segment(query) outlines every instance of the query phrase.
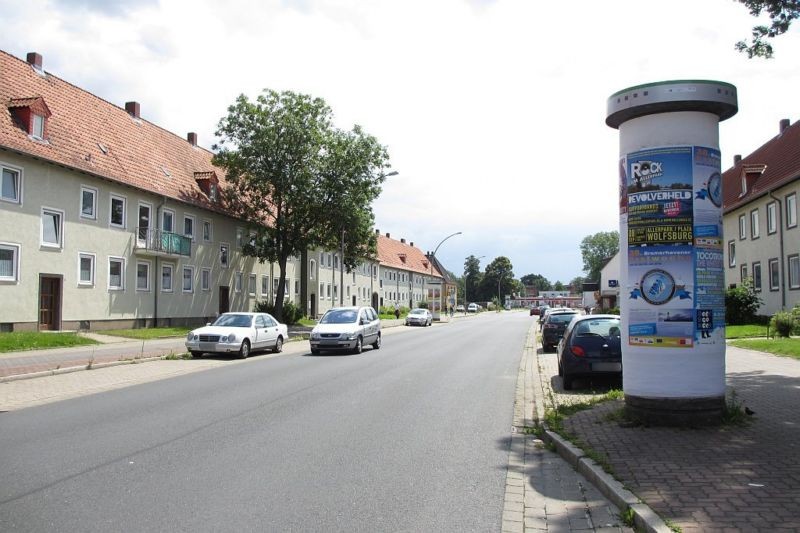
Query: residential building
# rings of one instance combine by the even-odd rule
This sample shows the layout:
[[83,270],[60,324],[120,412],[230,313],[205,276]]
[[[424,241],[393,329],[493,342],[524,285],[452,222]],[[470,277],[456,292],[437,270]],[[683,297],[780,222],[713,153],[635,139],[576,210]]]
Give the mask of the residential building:
[[[380,285],[379,274],[379,263],[375,260],[366,260],[352,270],[346,270],[340,260],[340,253],[335,251],[318,250],[309,253],[308,282],[308,316],[315,317],[322,315],[330,308],[342,306],[371,306],[378,310],[379,300],[378,289]],[[345,288],[340,293],[340,287]]]
[[781,309],[790,309],[800,301],[800,229],[798,225],[798,198],[800,191],[800,123],[784,119],[779,122],[778,134],[746,157],[734,156],[734,165],[722,174],[723,195],[724,266],[726,286],[733,287],[750,278],[763,303],[757,313],[770,316]]
[[[272,297],[277,286],[278,267],[244,256],[240,249],[249,237],[246,224],[228,215],[218,191],[225,185],[224,172],[212,164],[212,153],[198,146],[196,133],[181,138],[142,118],[140,103],[130,101],[120,108],[45,71],[40,54],[30,53],[26,62],[0,51],[0,173],[0,302],[0,330],[96,329],[201,323],[227,310],[251,310],[256,300]],[[289,298],[299,299],[300,261],[294,258],[288,265]]]
[[607,259],[600,272],[600,277],[597,302],[602,309],[611,309],[620,306],[619,298],[620,292],[620,281],[621,258],[618,251],[615,255]]
[[406,238],[392,239],[390,233],[383,235],[376,229],[379,267],[378,305],[392,307],[396,306],[413,308],[418,306],[420,302],[428,302],[431,308],[435,307],[439,311],[447,308],[448,296],[448,286],[437,265],[412,242],[406,242]]

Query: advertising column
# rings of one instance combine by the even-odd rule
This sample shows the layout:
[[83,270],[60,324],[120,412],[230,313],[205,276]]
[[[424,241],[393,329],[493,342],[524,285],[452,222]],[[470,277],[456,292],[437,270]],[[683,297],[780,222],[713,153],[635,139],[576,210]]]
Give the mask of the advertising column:
[[620,242],[620,303],[623,332],[623,379],[626,405],[633,415],[654,424],[673,425],[713,423],[720,420],[725,404],[725,345],[721,162],[719,147],[719,123],[738,112],[735,86],[722,82],[699,80],[680,80],[654,83],[628,88],[609,97],[606,124],[620,131],[619,174]]

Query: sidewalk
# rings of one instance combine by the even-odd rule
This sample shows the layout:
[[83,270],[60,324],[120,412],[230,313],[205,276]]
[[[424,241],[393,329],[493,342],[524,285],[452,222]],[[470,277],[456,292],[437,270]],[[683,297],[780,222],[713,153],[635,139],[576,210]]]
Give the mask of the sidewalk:
[[[800,389],[800,361],[728,346],[727,351],[727,385],[735,391],[737,400],[755,412],[746,425],[699,429],[640,427],[625,428],[607,419],[607,415],[620,408],[623,402],[609,402],[571,416],[564,423],[565,431],[573,434],[595,453],[605,458],[615,478],[663,518],[686,533],[699,532],[749,532],[756,531],[787,532],[800,530]],[[554,401],[561,403],[580,401],[584,395],[563,391],[557,372],[557,355],[539,353],[540,385],[545,395],[552,391]]]

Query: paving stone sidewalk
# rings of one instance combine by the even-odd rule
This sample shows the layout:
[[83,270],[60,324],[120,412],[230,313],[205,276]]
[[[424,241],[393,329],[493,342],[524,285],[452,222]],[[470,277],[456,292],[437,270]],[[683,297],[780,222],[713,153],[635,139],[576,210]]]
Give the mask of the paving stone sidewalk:
[[[735,391],[737,400],[755,412],[746,425],[699,429],[640,427],[625,428],[606,419],[607,414],[620,408],[623,402],[609,402],[572,416],[564,422],[565,430],[575,435],[593,450],[606,457],[615,477],[660,515],[685,533],[700,532],[800,532],[800,361],[728,346],[727,351],[727,378],[729,390]],[[557,355],[539,353],[539,360],[543,387],[552,389],[555,402],[564,403],[578,401],[586,397],[580,393],[564,392],[557,374]]]

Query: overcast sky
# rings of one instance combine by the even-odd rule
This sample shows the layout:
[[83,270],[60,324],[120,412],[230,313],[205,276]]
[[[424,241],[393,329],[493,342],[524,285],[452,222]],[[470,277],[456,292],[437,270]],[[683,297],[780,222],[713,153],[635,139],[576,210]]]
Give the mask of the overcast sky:
[[674,79],[717,79],[738,86],[740,112],[719,126],[724,169],[730,166],[734,154],[747,155],[776,134],[780,118],[798,119],[800,103],[800,24],[775,42],[775,60],[750,59],[734,50],[734,42],[747,37],[756,20],[734,0],[598,1],[547,2],[540,0],[198,0],[188,1],[0,0],[0,48],[20,58],[32,50],[41,53],[48,71],[119,106],[130,100],[140,101],[142,117],[183,137],[190,131],[198,132],[200,144],[210,149],[218,121],[240,92],[255,97],[264,88],[299,91],[326,99],[340,128],[360,124],[388,147],[396,177],[390,177],[375,207],[376,227],[395,238],[405,237],[426,252],[454,231],[464,232],[443,244],[437,255],[447,268],[460,275],[466,255],[486,256],[481,267],[499,255],[510,257],[517,277],[534,272],[565,283],[583,272],[578,243],[587,235],[618,228],[617,189],[618,134],[604,123],[607,98],[616,91],[638,84]]

